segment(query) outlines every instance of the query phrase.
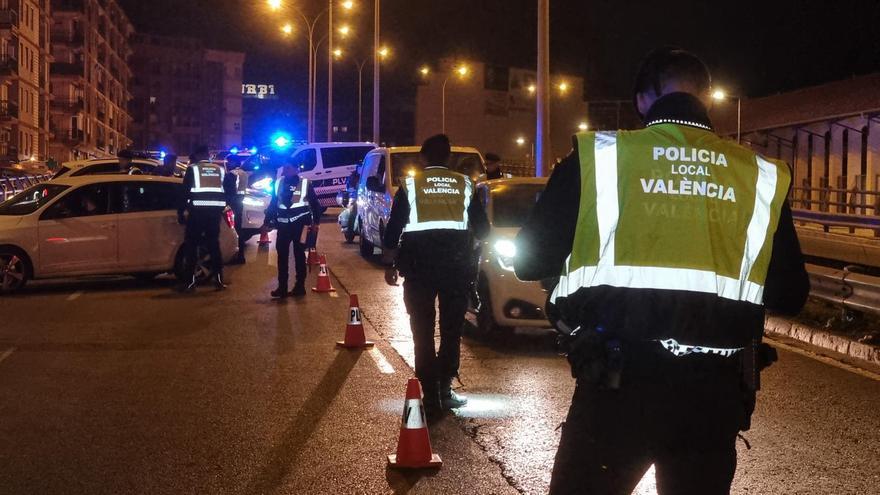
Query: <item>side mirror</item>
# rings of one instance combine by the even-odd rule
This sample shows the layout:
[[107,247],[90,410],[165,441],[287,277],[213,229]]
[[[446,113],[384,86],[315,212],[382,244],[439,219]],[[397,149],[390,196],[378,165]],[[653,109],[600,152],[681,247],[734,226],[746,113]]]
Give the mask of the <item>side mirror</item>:
[[366,187],[370,192],[385,193],[385,185],[380,182],[379,178],[375,176],[367,177]]

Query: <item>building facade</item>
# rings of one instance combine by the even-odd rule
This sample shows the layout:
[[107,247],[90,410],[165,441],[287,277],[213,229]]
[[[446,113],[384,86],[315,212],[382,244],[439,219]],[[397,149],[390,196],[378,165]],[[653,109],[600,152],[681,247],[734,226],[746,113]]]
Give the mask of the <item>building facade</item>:
[[[761,98],[741,100],[740,136],[743,143],[768,156],[785,160],[792,167],[794,180],[791,196],[795,207],[826,211],[859,213],[872,212],[880,204],[880,137],[880,72]],[[735,139],[737,130],[736,99],[715,103],[712,114],[713,120],[720,133]]]
[[196,146],[206,145],[215,150],[223,150],[242,145],[242,73],[245,57],[243,53],[206,49],[198,39],[148,35],[136,35],[133,42],[134,52],[132,63],[134,70],[133,98],[130,107],[133,117],[133,130],[134,146],[139,149],[164,150],[182,156],[189,155]]
[[[534,152],[533,142],[536,128],[535,71],[484,64],[467,64],[467,73],[463,76],[456,72],[458,65],[448,59],[427,75],[417,90],[415,114],[415,140],[418,144],[431,135],[446,131],[454,145],[477,147],[482,153],[492,152],[498,154],[506,161],[516,163],[530,162]],[[584,126],[588,126],[583,78],[555,74],[551,76],[552,88],[550,111],[551,152],[554,158],[563,158],[571,149],[571,136]],[[445,98],[445,127],[443,121]]]
[[46,0],[0,0],[0,163],[11,163],[27,160],[46,160],[49,153],[49,83],[48,78],[50,58],[49,43],[50,21],[50,7]]
[[59,161],[111,156],[130,146],[128,103],[131,97],[129,89],[131,74],[129,66],[130,48],[129,39],[134,29],[125,13],[115,0],[52,0],[52,50],[53,60],[50,70],[52,96],[51,111],[51,128],[54,138],[49,148],[49,157]]

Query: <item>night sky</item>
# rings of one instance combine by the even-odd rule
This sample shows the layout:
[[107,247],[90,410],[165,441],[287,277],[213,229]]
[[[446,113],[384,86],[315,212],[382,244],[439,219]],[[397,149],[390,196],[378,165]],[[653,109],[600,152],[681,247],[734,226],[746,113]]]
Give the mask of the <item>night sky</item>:
[[[630,98],[631,81],[641,57],[651,48],[672,43],[702,55],[711,67],[716,84],[737,95],[760,96],[880,70],[880,0],[689,1],[683,0],[644,1],[624,0],[551,0],[551,70],[585,76],[588,99]],[[395,53],[383,69],[383,102],[389,102],[389,93],[412,92],[417,67],[446,56],[512,66],[535,67],[536,0],[382,0],[383,38]],[[267,12],[265,0],[119,0],[139,31],[203,38],[209,46],[248,52],[245,79],[250,82],[276,82],[295,102],[305,100],[305,40],[281,40],[277,21]],[[346,52],[365,59],[371,52],[372,0],[358,0],[360,10],[352,24],[359,35],[347,42]],[[340,63],[336,78],[338,91],[355,93],[356,70],[350,61]],[[298,4],[313,12],[326,6],[326,1],[298,0]],[[325,60],[319,72],[319,88],[324,85]]]

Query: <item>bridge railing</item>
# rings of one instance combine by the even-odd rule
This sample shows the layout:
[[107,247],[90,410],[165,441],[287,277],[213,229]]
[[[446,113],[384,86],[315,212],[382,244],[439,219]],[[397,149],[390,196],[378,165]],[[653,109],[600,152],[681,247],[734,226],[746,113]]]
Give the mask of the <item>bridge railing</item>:
[[7,177],[0,176],[0,203],[8,199],[31,186],[41,183],[50,179],[50,175],[46,174],[44,175],[7,176]]

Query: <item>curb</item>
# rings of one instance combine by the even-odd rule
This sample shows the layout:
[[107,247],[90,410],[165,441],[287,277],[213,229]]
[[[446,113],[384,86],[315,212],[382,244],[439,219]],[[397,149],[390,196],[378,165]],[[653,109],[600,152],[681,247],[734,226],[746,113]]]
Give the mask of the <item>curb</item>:
[[765,318],[765,331],[771,335],[779,335],[787,337],[829,350],[876,365],[880,366],[880,347],[862,343],[803,324],[777,317],[769,316]]

